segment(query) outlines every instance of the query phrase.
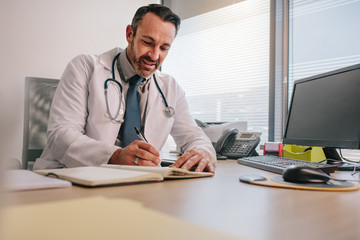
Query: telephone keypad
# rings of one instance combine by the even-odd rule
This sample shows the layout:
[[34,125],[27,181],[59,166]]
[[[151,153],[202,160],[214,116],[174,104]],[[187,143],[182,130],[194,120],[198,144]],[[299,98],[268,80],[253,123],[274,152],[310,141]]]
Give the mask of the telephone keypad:
[[244,141],[235,140],[225,148],[224,153],[234,153],[245,154],[245,155],[251,150],[252,146],[251,144],[244,143],[246,142]]

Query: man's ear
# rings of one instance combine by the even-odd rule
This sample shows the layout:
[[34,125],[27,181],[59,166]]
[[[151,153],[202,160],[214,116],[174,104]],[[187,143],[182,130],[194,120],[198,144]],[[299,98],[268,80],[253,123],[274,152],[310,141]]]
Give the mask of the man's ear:
[[128,25],[126,29],[126,38],[128,43],[130,44],[132,42],[133,38],[133,29],[131,25]]

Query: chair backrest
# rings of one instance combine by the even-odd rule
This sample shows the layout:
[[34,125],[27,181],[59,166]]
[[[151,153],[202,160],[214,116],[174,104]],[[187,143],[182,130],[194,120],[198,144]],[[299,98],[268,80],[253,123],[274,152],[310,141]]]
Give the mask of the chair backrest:
[[41,154],[47,140],[47,126],[52,99],[59,81],[58,79],[54,79],[30,77],[26,77],[25,80],[24,114],[24,126],[22,160],[22,168],[31,170],[35,161]]

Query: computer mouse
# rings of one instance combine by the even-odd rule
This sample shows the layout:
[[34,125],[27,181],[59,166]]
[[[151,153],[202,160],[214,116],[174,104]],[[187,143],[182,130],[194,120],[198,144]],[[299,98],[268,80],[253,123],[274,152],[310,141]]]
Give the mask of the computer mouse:
[[283,173],[283,179],[288,182],[299,183],[325,183],[331,179],[331,177],[323,171],[306,166],[300,165],[293,165],[286,168]]

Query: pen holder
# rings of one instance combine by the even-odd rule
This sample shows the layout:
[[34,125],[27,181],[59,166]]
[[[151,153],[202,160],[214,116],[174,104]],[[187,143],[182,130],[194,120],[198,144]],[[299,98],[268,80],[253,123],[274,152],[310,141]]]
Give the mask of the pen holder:
[[301,146],[299,145],[287,145],[283,147],[283,157],[301,160],[309,161],[314,162],[318,162],[326,159],[325,155],[323,151],[322,147]]

